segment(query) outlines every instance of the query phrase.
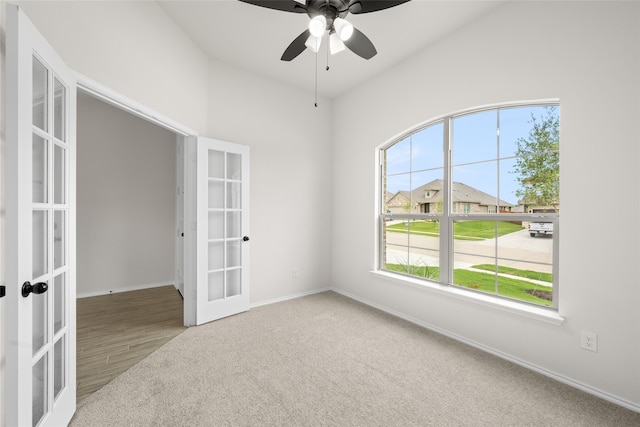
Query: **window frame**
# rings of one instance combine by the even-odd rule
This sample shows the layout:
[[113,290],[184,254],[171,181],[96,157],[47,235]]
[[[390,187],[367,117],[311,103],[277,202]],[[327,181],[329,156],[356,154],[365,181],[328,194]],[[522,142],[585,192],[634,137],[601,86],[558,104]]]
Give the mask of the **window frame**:
[[[559,312],[559,258],[560,220],[558,211],[552,213],[542,212],[509,213],[508,217],[510,221],[537,222],[544,221],[553,223],[552,262],[552,306],[545,306],[513,298],[505,297],[498,294],[480,291],[454,284],[453,278],[454,244],[453,226],[456,221],[504,221],[506,218],[497,207],[497,213],[455,213],[452,197],[452,153],[453,138],[452,125],[456,118],[487,111],[526,107],[556,107],[560,110],[560,102],[557,98],[541,100],[499,104],[467,109],[441,116],[424,122],[393,138],[376,149],[377,167],[376,209],[377,220],[375,270],[387,276],[414,284],[421,282],[453,289],[458,293],[494,298],[496,302],[519,305],[527,309],[539,309],[555,312]],[[386,150],[398,143],[438,123],[443,123],[443,188],[442,213],[392,213],[386,211],[386,197],[385,172]],[[425,220],[434,219],[440,221],[439,248],[439,269],[440,275],[438,281],[386,269],[385,230],[386,224],[390,219],[405,220]],[[499,152],[495,160],[500,162]]]

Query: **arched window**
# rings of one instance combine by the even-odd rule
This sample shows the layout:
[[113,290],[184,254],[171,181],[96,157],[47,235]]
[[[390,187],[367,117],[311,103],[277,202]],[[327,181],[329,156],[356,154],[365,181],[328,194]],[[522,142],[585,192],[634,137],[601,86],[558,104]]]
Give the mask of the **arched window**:
[[498,297],[554,308],[558,306],[558,241],[560,202],[559,193],[559,105],[555,103],[529,105],[514,105],[471,111],[448,116],[416,129],[380,149],[381,172],[379,269],[398,274],[494,295]]

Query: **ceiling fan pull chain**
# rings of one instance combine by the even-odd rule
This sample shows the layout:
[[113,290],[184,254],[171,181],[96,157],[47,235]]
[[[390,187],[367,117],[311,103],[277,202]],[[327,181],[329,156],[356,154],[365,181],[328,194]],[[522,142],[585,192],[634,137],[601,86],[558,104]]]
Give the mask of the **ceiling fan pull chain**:
[[327,60],[326,71],[329,71],[330,67],[329,64],[329,60],[330,56],[329,53],[330,49],[328,44],[327,46],[326,53],[327,51],[326,58]]
[[[315,61],[315,100],[314,105],[317,109],[318,105],[317,101],[318,99],[318,72],[317,74],[318,66],[318,56],[316,52]],[[317,40],[316,43],[317,45]]]

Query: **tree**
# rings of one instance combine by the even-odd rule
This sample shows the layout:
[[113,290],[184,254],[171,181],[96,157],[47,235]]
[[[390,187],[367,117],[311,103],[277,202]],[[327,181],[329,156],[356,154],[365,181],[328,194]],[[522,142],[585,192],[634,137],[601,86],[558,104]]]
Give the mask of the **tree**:
[[516,179],[520,187],[515,191],[515,195],[526,205],[552,206],[557,210],[559,203],[559,115],[557,106],[545,107],[545,114],[538,118],[532,113],[530,122],[532,126],[527,137],[521,137],[516,140],[516,161],[513,172],[517,175]]

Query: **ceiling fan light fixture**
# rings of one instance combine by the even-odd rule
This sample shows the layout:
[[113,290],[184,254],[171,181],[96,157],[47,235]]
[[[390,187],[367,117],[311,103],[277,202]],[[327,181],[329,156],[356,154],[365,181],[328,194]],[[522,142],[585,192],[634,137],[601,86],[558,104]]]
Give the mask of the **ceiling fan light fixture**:
[[309,23],[309,30],[312,35],[316,37],[321,37],[326,29],[326,25],[327,21],[324,15],[316,15]]
[[305,46],[313,52],[318,53],[322,41],[322,37],[317,37],[312,34],[307,39],[305,43]]
[[340,18],[336,18],[334,21],[334,28],[339,37],[341,41],[345,41],[349,39],[353,33],[354,29],[353,25],[344,19]]
[[330,53],[333,55],[338,53],[341,52],[346,49],[346,47],[343,41],[339,38],[338,34],[334,32],[330,36],[329,41]]

